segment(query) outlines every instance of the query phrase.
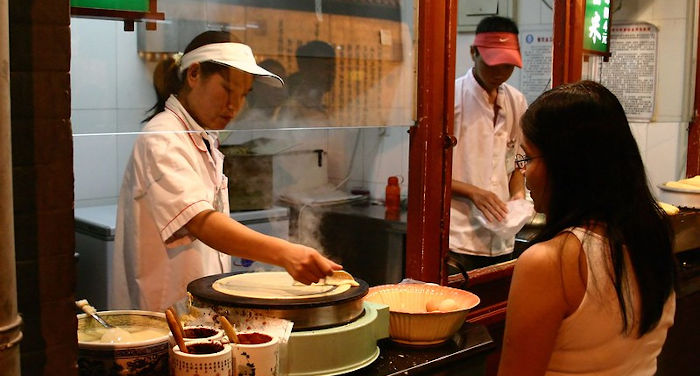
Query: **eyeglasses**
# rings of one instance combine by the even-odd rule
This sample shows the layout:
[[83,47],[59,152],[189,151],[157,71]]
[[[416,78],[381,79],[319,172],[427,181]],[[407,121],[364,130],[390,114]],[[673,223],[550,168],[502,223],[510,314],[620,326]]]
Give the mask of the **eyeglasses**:
[[540,156],[536,156],[530,157],[520,154],[516,154],[515,163],[516,167],[521,170],[526,168],[528,163],[532,160],[535,159],[542,157]]

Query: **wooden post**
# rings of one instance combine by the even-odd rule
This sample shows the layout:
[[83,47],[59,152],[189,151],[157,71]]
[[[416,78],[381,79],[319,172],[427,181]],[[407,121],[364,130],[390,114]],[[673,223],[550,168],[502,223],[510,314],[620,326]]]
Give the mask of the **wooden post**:
[[585,0],[560,0],[554,1],[553,26],[553,37],[554,41],[553,52],[552,77],[553,88],[564,83],[575,82],[581,79],[582,65],[583,30],[585,10]]
[[0,231],[3,235],[0,240],[0,365],[3,375],[14,376],[20,375],[20,357],[19,344],[23,335],[21,329],[22,320],[18,315],[14,237],[12,173],[10,104],[10,84],[9,31],[8,4],[7,0],[0,0],[0,55],[0,200]]
[[409,213],[407,229],[406,277],[429,282],[446,283],[447,278],[443,260],[448,248],[450,195],[449,191],[451,176],[452,146],[449,138],[452,134],[454,113],[455,46],[456,36],[456,0],[420,0],[418,8],[418,58],[417,123],[410,131],[409,182]]
[[[687,158],[686,177],[692,177],[700,174],[700,63],[696,63],[695,82],[695,94],[692,119],[689,125],[688,136]],[[700,57],[700,28],[698,31],[696,58],[696,62],[698,57]],[[698,12],[698,23],[700,26],[700,12]]]

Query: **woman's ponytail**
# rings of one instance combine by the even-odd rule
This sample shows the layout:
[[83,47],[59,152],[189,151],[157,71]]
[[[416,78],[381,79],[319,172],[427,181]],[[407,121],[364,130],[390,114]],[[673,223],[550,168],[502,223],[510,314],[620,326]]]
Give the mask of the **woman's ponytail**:
[[179,59],[172,57],[168,57],[168,58],[159,62],[155,68],[153,75],[153,84],[157,97],[157,103],[147,111],[148,116],[142,122],[146,122],[150,120],[165,109],[165,103],[171,94],[175,94],[179,91],[183,84],[179,77]]

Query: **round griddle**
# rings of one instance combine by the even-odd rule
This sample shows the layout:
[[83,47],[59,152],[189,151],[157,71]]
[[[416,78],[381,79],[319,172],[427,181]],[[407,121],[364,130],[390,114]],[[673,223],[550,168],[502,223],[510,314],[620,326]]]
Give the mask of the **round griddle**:
[[188,292],[193,296],[193,304],[197,306],[225,308],[229,307],[249,309],[271,317],[286,319],[294,322],[294,331],[325,328],[344,324],[352,321],[362,315],[363,311],[362,299],[368,292],[369,286],[364,280],[355,279],[360,285],[338,294],[318,297],[276,299],[272,298],[254,298],[230,295],[214,290],[212,286],[219,279],[246,272],[234,272],[213,275],[200,278],[189,283],[187,287]]

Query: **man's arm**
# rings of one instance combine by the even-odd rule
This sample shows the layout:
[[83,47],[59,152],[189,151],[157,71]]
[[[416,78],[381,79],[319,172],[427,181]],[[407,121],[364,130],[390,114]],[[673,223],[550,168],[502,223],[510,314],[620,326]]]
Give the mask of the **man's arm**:
[[523,199],[525,198],[525,181],[524,176],[520,170],[516,169],[511,175],[509,182],[509,186],[510,200]]

